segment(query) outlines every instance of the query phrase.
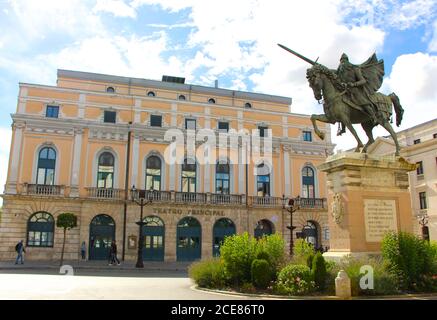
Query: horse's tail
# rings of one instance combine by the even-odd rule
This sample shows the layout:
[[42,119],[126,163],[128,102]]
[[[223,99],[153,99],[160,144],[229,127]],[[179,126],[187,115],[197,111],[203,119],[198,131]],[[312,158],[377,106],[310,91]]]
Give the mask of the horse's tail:
[[392,93],[388,95],[390,98],[393,104],[395,110],[396,116],[396,125],[399,127],[402,121],[403,117],[404,110],[401,105],[399,97],[393,92],[394,93]]

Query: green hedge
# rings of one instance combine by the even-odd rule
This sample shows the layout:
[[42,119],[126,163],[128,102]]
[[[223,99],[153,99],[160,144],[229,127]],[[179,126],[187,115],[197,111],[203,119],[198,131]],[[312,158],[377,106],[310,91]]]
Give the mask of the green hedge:
[[290,264],[285,267],[279,272],[277,281],[274,287],[274,291],[279,294],[294,295],[305,295],[314,292],[315,288],[315,283],[312,276],[311,270],[305,265]]
[[432,277],[437,273],[437,249],[435,244],[425,241],[412,234],[402,232],[398,233],[389,233],[383,239],[381,248],[383,257],[387,263],[387,269],[395,278],[397,282],[397,286],[402,290],[417,291],[434,291],[436,284]]
[[265,289],[268,287],[272,279],[271,272],[271,267],[268,261],[263,259],[256,259],[252,262],[251,271],[252,279],[252,283],[256,288]]
[[194,280],[196,284],[200,287],[211,288],[215,288],[217,289],[226,287],[227,283],[223,262],[217,258],[212,259],[193,263],[188,270],[190,278]]

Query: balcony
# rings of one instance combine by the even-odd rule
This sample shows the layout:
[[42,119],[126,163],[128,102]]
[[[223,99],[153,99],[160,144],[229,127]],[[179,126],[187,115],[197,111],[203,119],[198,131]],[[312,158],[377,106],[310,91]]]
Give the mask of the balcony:
[[[192,205],[201,204],[199,205],[236,206],[246,206],[246,196],[239,194],[194,193],[188,192],[160,191],[145,191],[145,198],[150,199],[156,203],[172,203]],[[22,194],[26,195],[41,196],[58,196],[62,197],[67,196],[64,191],[66,187],[59,185],[40,185],[23,183]],[[119,201],[124,201],[125,197],[125,189],[86,187],[86,198],[91,199]],[[272,208],[282,208],[284,200],[280,197],[260,196],[249,196],[247,199],[247,205],[251,207]],[[297,198],[297,203],[302,210],[327,210],[327,202],[325,198]],[[129,202],[131,198],[131,190],[127,193]],[[133,196],[138,197],[138,195]]]
[[210,197],[210,202],[211,204],[220,205],[242,205],[243,203],[243,196],[241,195],[220,194],[211,194]]
[[89,187],[87,188],[86,189],[88,198],[97,199],[104,199],[119,200],[123,200],[125,194],[124,189],[103,188]]
[[278,197],[274,197],[266,196],[265,197],[261,196],[250,196],[248,200],[249,200],[249,205],[256,207],[282,207],[282,198]]
[[50,185],[30,184],[24,184],[23,187],[23,193],[27,195],[44,196],[63,196],[64,194],[64,186],[58,185]]
[[326,209],[327,207],[327,203],[326,198],[299,198],[298,203],[299,207],[303,209]]
[[203,204],[207,203],[207,194],[203,193],[199,193],[181,192],[176,192],[175,195],[175,202],[178,203],[198,203]]

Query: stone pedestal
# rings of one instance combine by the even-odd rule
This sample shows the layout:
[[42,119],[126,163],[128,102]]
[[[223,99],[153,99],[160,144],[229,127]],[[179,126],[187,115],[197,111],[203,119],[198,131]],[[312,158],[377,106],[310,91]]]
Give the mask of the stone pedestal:
[[330,250],[324,254],[327,259],[339,260],[347,254],[356,257],[380,254],[381,240],[388,231],[400,231],[413,232],[413,221],[410,196],[408,189],[408,172],[416,169],[416,165],[408,162],[402,158],[396,157],[385,157],[356,153],[341,153],[328,158],[325,163],[319,166],[319,170],[327,173],[328,198],[330,239]]

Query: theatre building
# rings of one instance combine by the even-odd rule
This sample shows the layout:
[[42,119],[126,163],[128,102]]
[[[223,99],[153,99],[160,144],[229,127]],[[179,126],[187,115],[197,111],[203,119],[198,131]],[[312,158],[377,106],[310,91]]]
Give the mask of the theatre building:
[[[309,116],[292,113],[291,99],[277,96],[186,84],[183,78],[163,76],[162,81],[62,70],[58,70],[57,86],[20,83],[16,113],[12,114],[12,139],[7,179],[3,199],[3,211],[0,223],[0,260],[13,259],[15,243],[24,239],[27,260],[48,260],[60,258],[64,231],[56,226],[57,215],[68,212],[78,216],[78,226],[67,232],[65,259],[79,259],[81,244],[85,242],[88,260],[105,260],[108,256],[108,247],[113,239],[117,242],[119,255],[127,260],[136,260],[139,241],[141,207],[131,199],[140,201],[139,195],[145,196],[148,204],[144,206],[142,232],[144,236],[143,257],[145,261],[188,261],[218,255],[220,244],[227,235],[245,232],[260,238],[263,234],[280,233],[288,242],[290,238],[290,215],[283,207],[283,195],[288,198],[299,198],[299,210],[293,214],[294,238],[302,237],[319,248],[328,246],[329,232],[327,228],[326,177],[316,169],[333,150],[328,126],[323,127],[327,140],[322,142],[314,134]],[[183,132],[212,129],[215,133],[246,129],[263,137],[272,137],[272,155],[270,163],[241,163],[241,149],[239,144],[230,144],[229,150],[238,154],[237,161],[222,156],[213,165],[183,156],[177,164],[168,162],[165,155],[171,141],[165,137],[171,129]],[[203,143],[196,141],[196,147]]]

